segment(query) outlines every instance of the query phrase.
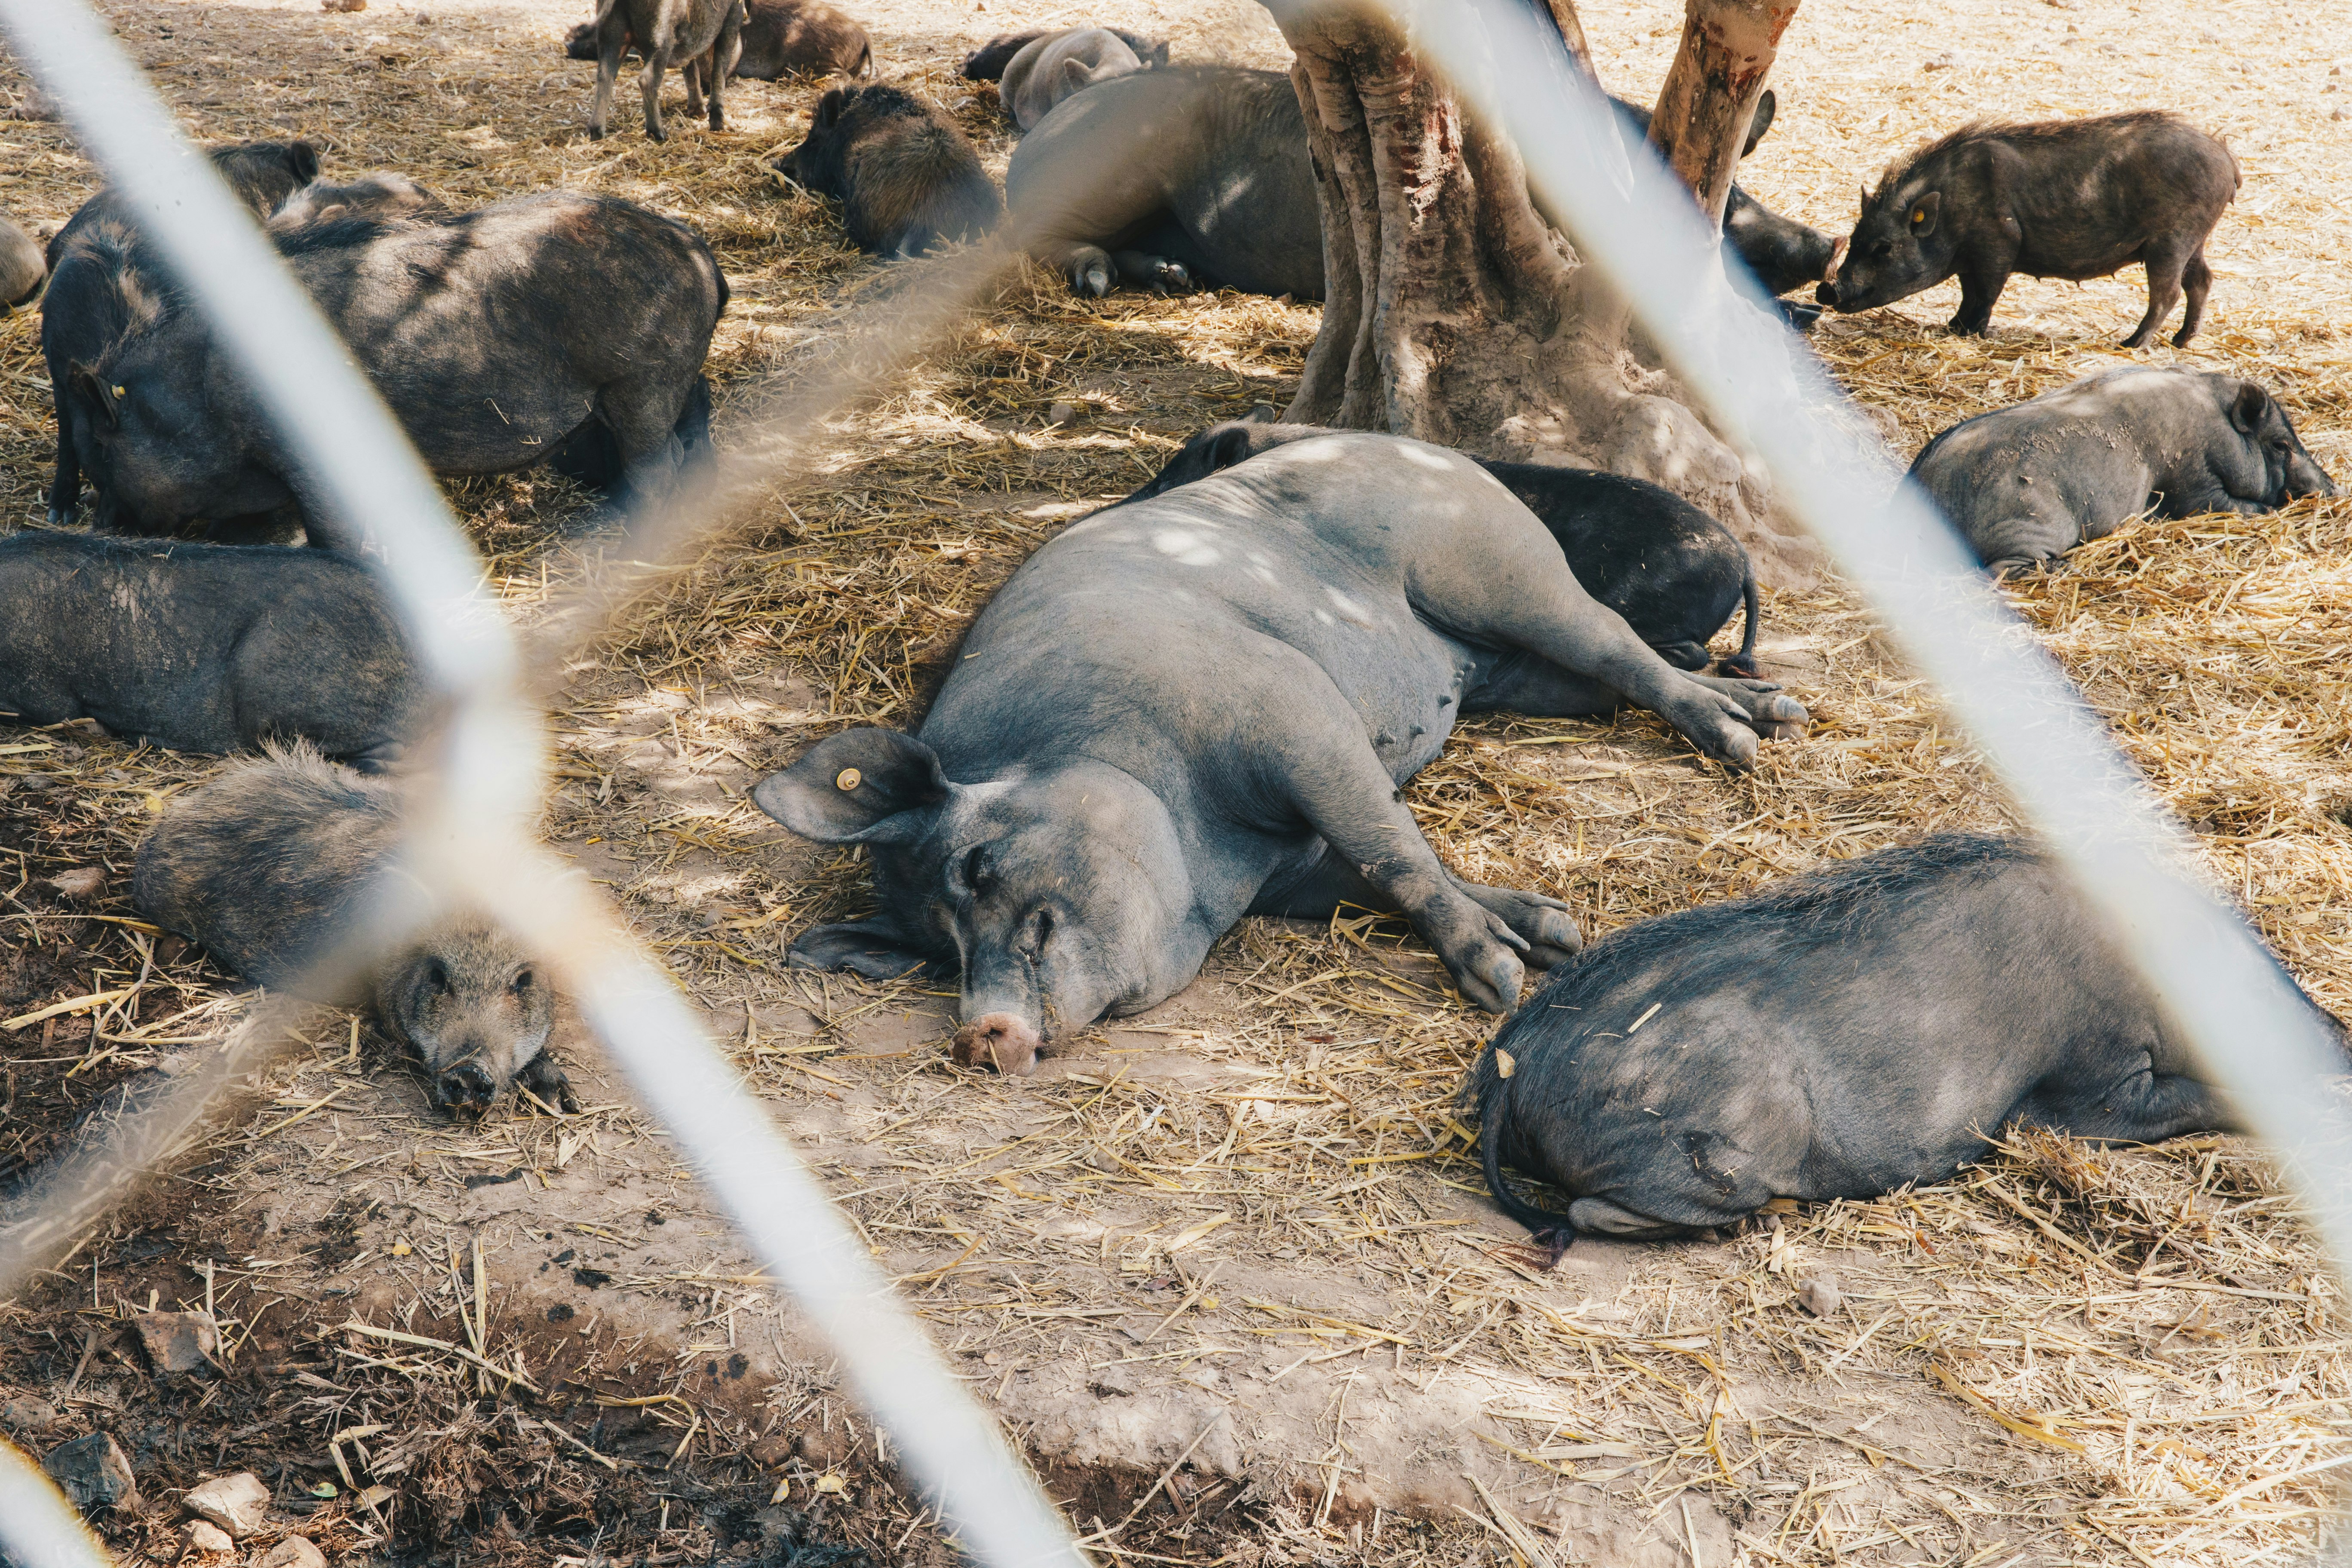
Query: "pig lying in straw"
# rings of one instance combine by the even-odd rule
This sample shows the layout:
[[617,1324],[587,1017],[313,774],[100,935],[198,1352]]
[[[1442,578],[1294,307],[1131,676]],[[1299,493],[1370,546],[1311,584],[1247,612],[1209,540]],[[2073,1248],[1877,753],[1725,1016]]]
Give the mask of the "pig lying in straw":
[[[1554,975],[1496,1034],[1464,1092],[1479,1106],[1486,1178],[1499,1205],[1557,1255],[1584,1231],[1632,1238],[1670,1237],[1736,1222],[1774,1198],[1860,1198],[1947,1176],[2011,1124],[2056,1128],[2087,1139],[2147,1142],[2239,1124],[2135,971],[2114,952],[2060,871],[2018,839],[1951,833],[1778,883],[1755,895],[1640,922],[1603,940]],[[1506,1163],[1541,1176],[1571,1197],[1564,1214],[1516,1197],[1501,1173]]]
[[1016,571],[976,620],[919,735],[865,728],[828,737],[754,790],[759,806],[803,837],[870,849],[879,910],[868,920],[813,929],[792,950],[793,963],[892,976],[925,963],[962,969],[959,1059],[1025,1072],[1048,1037],[1152,1005],[1190,982],[1212,944],[1246,913],[1326,918],[1341,903],[1402,911],[1439,954],[1466,997],[1497,1013],[1517,1001],[1526,963],[1559,963],[1580,941],[1563,907],[1549,897],[1460,882],[1437,859],[1402,799],[1402,785],[1437,755],[1461,711],[1596,714],[1633,702],[1659,713],[1709,756],[1737,766],[1754,758],[1760,729],[1805,721],[1805,709],[1771,684],[1675,670],[1580,586],[1549,532],[1499,481],[1461,455],[1395,437],[1345,433],[1293,442],[1166,494],[1099,511],[1050,541]]
[[352,937],[358,921],[384,908],[379,889],[398,851],[403,818],[399,786],[331,764],[299,747],[234,766],[204,785],[172,801],[139,849],[133,886],[135,906],[154,923],[193,939],[222,964],[254,983],[325,1003],[371,1005],[382,1027],[424,1063],[435,1104],[455,1114],[478,1115],[515,1081],[564,1110],[576,1110],[567,1077],[544,1049],[554,1017],[552,992],[540,970],[504,931],[477,915],[443,911],[373,963],[338,963],[337,944]]

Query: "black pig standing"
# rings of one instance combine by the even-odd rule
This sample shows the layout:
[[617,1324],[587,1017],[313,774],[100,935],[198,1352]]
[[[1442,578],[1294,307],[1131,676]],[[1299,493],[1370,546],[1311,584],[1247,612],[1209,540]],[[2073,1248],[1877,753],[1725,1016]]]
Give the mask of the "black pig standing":
[[[447,218],[352,216],[309,225],[278,237],[280,249],[436,472],[463,476],[513,471],[547,459],[567,437],[592,422],[610,433],[630,488],[659,493],[707,432],[708,392],[700,370],[728,289],[709,247],[684,225],[619,198],[553,191],[509,200]],[[139,528],[163,531],[188,521],[265,517],[296,500],[293,464],[196,314],[163,304],[147,308],[95,365],[77,363],[68,371],[79,457],[111,505]]]
[[[83,204],[48,243],[47,260],[52,279],[42,303],[42,346],[52,393],[58,432],[56,464],[47,501],[47,521],[60,526],[73,521],[83,479],[77,446],[77,409],[68,390],[74,363],[94,363],[139,319],[159,310],[163,289],[142,275],[142,247],[119,195],[110,188]],[[317,151],[306,141],[243,143],[216,149],[208,155],[215,169],[248,209],[266,218],[319,174]]]
[[325,753],[373,766],[398,756],[420,710],[424,691],[397,621],[366,565],[327,552],[109,539],[66,532],[28,531],[0,539],[0,710],[19,723],[47,725],[89,717],[115,735],[174,750],[226,753],[275,739],[311,741]]
[[[2011,1124],[2059,1129],[2085,1139],[2147,1142],[2240,1125],[2136,972],[2115,952],[2059,869],[2014,838],[1953,833],[1789,879],[1755,895],[1643,921],[1606,938],[1555,974],[1497,1033],[1464,1090],[1480,1108],[1486,1174],[1499,1205],[1558,1254],[1583,1231],[1633,1238],[1667,1237],[1734,1224],[1777,1196],[1811,1201],[1872,1197],[1909,1183],[1942,1180]],[[1511,1194],[1502,1164],[1539,1175],[1573,1197],[1565,1215],[1538,1208]]]
[[2217,510],[2260,516],[2303,496],[2335,496],[2336,488],[2303,446],[2284,411],[2259,384],[2216,373],[2149,366],[2106,371],[2017,405],[1979,415],[1939,433],[1917,457],[1909,472],[1992,571],[2001,573],[2053,559],[2082,542],[2104,536],[2146,508],[2173,519]]
[[965,135],[940,110],[896,85],[874,84],[856,89],[836,87],[825,92],[813,113],[808,137],[772,166],[809,191],[841,202],[844,226],[853,241],[867,252],[892,257],[919,256],[945,243],[978,239],[994,227],[1003,211],[998,194]]
[[[553,994],[536,967],[505,931],[478,916],[444,913],[373,963],[351,963],[336,944],[361,937],[355,923],[383,907],[378,883],[398,854],[403,821],[399,788],[328,763],[305,747],[236,766],[171,803],[140,847],[132,885],[135,906],[155,924],[192,938],[225,966],[262,985],[332,1005],[371,1004],[382,1026],[425,1065],[435,1104],[455,1114],[480,1115],[509,1083],[518,1081],[566,1110],[576,1110],[566,1076],[544,1049],[553,1021]],[[340,973],[319,967],[341,960]]]
[[2124,346],[2147,344],[2186,292],[2187,307],[2175,343],[2185,344],[2199,329],[2212,279],[2203,247],[2242,179],[2236,159],[2219,140],[2169,112],[2140,110],[2081,120],[2011,125],[1971,124],[1927,146],[1892,168],[1862,198],[1861,212],[1834,276],[1817,291],[1820,302],[1848,313],[1874,308],[1924,290],[1958,274],[1963,296],[1949,330],[1961,334],[1982,334],[2009,276],[2015,273],[2074,280],[2108,276],[2137,261],[2145,268],[2149,298],[2147,312]]

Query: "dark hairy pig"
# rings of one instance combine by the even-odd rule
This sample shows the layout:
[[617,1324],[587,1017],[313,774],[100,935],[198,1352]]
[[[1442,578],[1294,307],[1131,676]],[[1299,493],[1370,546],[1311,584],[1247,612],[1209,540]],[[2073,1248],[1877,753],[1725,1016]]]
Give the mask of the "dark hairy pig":
[[479,1115],[514,1081],[566,1110],[576,1110],[567,1077],[544,1049],[553,1023],[553,993],[538,967],[506,931],[478,915],[438,910],[389,951],[377,950],[359,923],[385,906],[381,883],[397,860],[404,806],[398,785],[332,765],[304,747],[236,765],[169,804],[138,850],[133,900],[146,919],[195,941],[216,961],[249,981],[310,1000],[342,1005],[369,1005],[384,1030],[425,1065],[434,1103],[455,1115]]
[[[1686,670],[1705,669],[1712,660],[1706,643],[1744,604],[1746,617],[1742,647],[1721,661],[1722,674],[1753,677],[1760,605],[1751,563],[1745,549],[1717,520],[1658,485],[1605,471],[1486,459],[1464,455],[1497,479],[1544,523],[1585,593],[1619,616],[1669,664]],[[1281,444],[1335,433],[1321,426],[1234,420],[1212,426],[1190,439],[1129,501],[1148,499],[1223,470]]]
[[[611,435],[631,490],[657,494],[675,480],[709,409],[701,368],[728,291],[709,248],[685,225],[616,197],[551,191],[442,218],[335,218],[278,236],[281,255],[346,342],[427,463],[442,475],[509,472],[547,459],[566,437],[592,421]],[[111,504],[144,530],[168,530],[189,521],[264,516],[298,500],[296,468],[196,313],[159,305],[93,364],[68,367],[79,458]]]
[[856,78],[872,74],[872,53],[866,31],[846,14],[819,0],[748,0],[748,18],[742,30],[741,49],[734,72],[737,77],[772,80],[789,74],[839,74]]
[[0,538],[0,710],[19,724],[50,725],[87,717],[123,739],[199,753],[254,749],[271,740],[307,740],[327,754],[374,767],[399,756],[421,711],[425,691],[394,615],[368,566],[329,552],[110,539],[67,532],[28,531]]
[[[2136,971],[2115,952],[2059,868],[2013,838],[1952,833],[1782,881],[1748,896],[1630,925],[1559,969],[1496,1035],[1464,1091],[1478,1104],[1487,1180],[1499,1205],[1558,1254],[1583,1232],[1633,1238],[1672,1237],[1734,1224],[1778,1196],[1812,1202],[1876,1196],[1906,1184],[1942,1181],[2010,1126],[2048,1127],[2090,1140],[2147,1142],[2242,1125]],[[1565,1214],[1537,1207],[1511,1193],[1502,1165],[1538,1176],[1570,1196]]]
[[[1040,39],[1060,36],[1055,29],[1035,29],[999,35],[965,58],[961,72],[965,79],[979,81],[1000,81],[1007,66],[1023,49]],[[1126,45],[1147,68],[1165,67],[1170,61],[1170,45],[1166,42],[1117,27],[1106,28]]]
[[1320,300],[1325,288],[1319,198],[1297,94],[1285,73],[1211,65],[1145,70],[1100,81],[1063,100],[1021,141],[1008,166],[1006,198],[1016,242],[1041,263],[1061,273],[1079,295],[1099,298],[1118,284],[1159,289],[1223,287],[1268,295]]
[[2242,184],[2238,162],[2221,142],[2173,113],[2138,110],[2085,119],[2023,124],[1971,124],[1927,145],[1890,168],[1862,197],[1860,213],[1833,276],[1818,290],[1821,303],[1849,313],[1882,306],[1958,276],[1962,300],[1949,325],[1954,333],[1982,334],[2008,278],[2013,274],[2081,280],[2143,265],[2149,294],[2147,312],[2124,346],[2146,345],[2186,293],[2186,310],[2174,343],[2186,344],[2200,324],[2212,277],[2203,252],[2208,237]]
[[[664,74],[674,64],[684,69],[706,56],[701,82],[708,94],[708,121],[711,131],[724,130],[723,89],[735,66],[745,14],[742,0],[600,0],[593,24],[598,67],[589,125],[592,140],[605,134],[614,85],[624,56],[634,47],[646,59],[639,79],[646,135],[656,142],[667,139],[658,104]],[[694,95],[694,77],[688,74],[689,99]]]
[[1920,453],[1909,473],[1990,569],[2001,573],[2052,560],[2151,508],[2161,517],[2179,518],[2216,511],[2263,515],[2297,498],[2335,496],[2336,486],[2304,447],[2284,410],[2261,384],[2221,373],[2136,365],[2100,373],[2020,405],[1976,416],[1937,435]]
[[[42,347],[52,394],[58,433],[56,463],[47,500],[47,519],[54,526],[71,522],[78,509],[83,477],[78,452],[77,410],[68,389],[74,363],[95,363],[142,315],[154,309],[163,291],[131,222],[122,198],[110,187],[85,203],[49,241],[47,258],[51,280],[42,302]],[[215,171],[256,216],[267,217],[320,174],[319,155],[308,142],[247,142],[215,149],[208,155]]]
[[1286,444],[1167,493],[1099,510],[1045,543],[1000,588],[971,628],[919,733],[857,728],[824,739],[754,789],[756,805],[804,838],[868,849],[878,908],[870,919],[806,931],[790,952],[793,964],[894,976],[923,964],[961,973],[958,1060],[1027,1072],[1043,1040],[1155,1005],[1190,982],[1212,945],[1247,913],[1327,919],[1343,903],[1404,913],[1473,1003],[1499,1013],[1517,1000],[1526,964],[1562,962],[1580,941],[1564,906],[1544,895],[1462,882],[1440,863],[1403,800],[1402,784],[1436,757],[1463,711],[1597,714],[1632,702],[1656,711],[1707,755],[1735,766],[1753,760],[1762,726],[1805,721],[1805,709],[1770,684],[1677,671],[1579,586],[1550,534],[1499,481],[1456,453],[1387,435],[1336,433]]
[[843,224],[853,242],[870,253],[894,257],[919,256],[944,244],[978,239],[995,227],[1003,209],[997,192],[964,133],[935,105],[898,87],[877,83],[857,88],[836,87],[827,91],[815,107],[805,141],[775,161],[773,167],[802,187],[841,203]]

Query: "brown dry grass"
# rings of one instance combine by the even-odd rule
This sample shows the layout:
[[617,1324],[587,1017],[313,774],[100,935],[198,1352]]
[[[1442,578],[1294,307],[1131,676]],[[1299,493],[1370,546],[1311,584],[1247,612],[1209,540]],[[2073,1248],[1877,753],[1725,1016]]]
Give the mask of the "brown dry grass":
[[[607,881],[688,988],[738,1029],[745,1076],[788,1117],[829,1119],[827,1174],[970,1373],[1017,1419],[1049,1426],[1065,1366],[1260,1413],[1248,1505],[1205,1448],[1181,1511],[1150,1515],[1151,1552],[1277,1562],[1497,1552],[1547,1560],[1762,1562],[2254,1563],[2306,1552],[2352,1438],[2347,1310],[2257,1155],[2231,1139],[2116,1152],[2029,1140],[1937,1188],[1798,1214],[1721,1245],[1606,1249],[1541,1279],[1521,1268],[1483,1206],[1449,1096],[1483,1029],[1390,929],[1251,924],[1221,949],[1196,993],[1086,1046],[1064,1075],[1017,1085],[956,1075],[939,1059],[933,997],[782,971],[790,936],[861,897],[856,864],[787,847],[741,795],[751,776],[843,723],[908,719],[927,673],[995,584],[1066,518],[1131,488],[1183,434],[1288,390],[1316,311],[1235,296],[1081,305],[1032,277],[826,426],[800,472],[570,671],[549,833]],[[2229,133],[2250,178],[2216,239],[2214,312],[2195,351],[2138,356],[2236,368],[2272,385],[2332,470],[2352,470],[2344,216],[2332,186],[2352,142],[2316,29],[2250,0],[2179,17],[2113,0],[1979,6],[1961,37],[1937,6],[1808,0],[1778,74],[1783,115],[1744,178],[1759,197],[1831,228],[1886,158],[1964,120],[2166,103]],[[881,270],[761,170],[816,89],[748,85],[729,134],[581,141],[585,78],[549,51],[570,8],[542,4],[326,17],[292,4],[117,7],[119,24],[203,134],[324,133],[336,168],[403,167],[461,203],[561,184],[611,189],[686,216],[713,241],[737,291],[714,354],[724,436],[758,375],[822,363],[836,312],[875,300]],[[2345,677],[2352,501],[2131,528],[2010,590],[2305,983],[2339,1013],[2352,1005],[2342,906],[2352,866]],[[1411,795],[1440,852],[1465,873],[1554,893],[1596,932],[1942,827],[2001,824],[2004,808],[1927,690],[1884,654],[1867,612],[1833,588],[1769,602],[1767,651],[1820,721],[1741,778],[1696,763],[1651,719],[1470,724]],[[1983,341],[1942,336],[1948,291],[1823,329],[1815,346],[1906,455],[1937,428],[2086,374],[2138,315],[2137,277],[2076,287],[2017,280]],[[6,736],[0,802],[27,941],[67,930],[26,879],[94,862],[125,871],[146,796],[201,774],[201,765],[80,737]],[[526,621],[586,564],[563,531],[584,500],[561,482],[529,477],[458,486],[456,500]],[[1353,1377],[1404,1401],[1471,1400],[1479,1524],[1404,1529],[1371,1506],[1466,1462],[1388,1452]],[[0,321],[0,509],[21,520],[37,505],[49,436],[32,317]],[[1019,16],[997,7],[966,17],[875,7],[877,56],[952,103],[956,50]],[[61,220],[89,178],[54,127],[0,121],[1,195],[20,216]],[[642,1152],[642,1128],[615,1110],[578,1129],[516,1121],[435,1141],[443,1154],[563,1172],[567,1139]],[[82,1037],[93,1069],[157,1060],[133,1035],[217,994],[217,977],[181,958]],[[1644,0],[1585,12],[1610,84],[1641,96],[1663,73],[1678,18]],[[1174,19],[1179,56],[1276,58],[1260,15],[1234,5]],[[118,986],[140,954],[79,926],[101,967],[58,976],[56,997]],[[765,1310],[715,1247],[690,1315]],[[463,1311],[464,1271],[419,1229],[431,1312]],[[1843,1279],[1843,1307],[1819,1320],[1793,1305],[1792,1283],[1828,1268]],[[250,1150],[212,1180],[237,1191],[296,1180]],[[959,110],[1000,166],[1006,144],[983,91]],[[1132,1453],[1147,1480],[1193,1436],[1186,1428]],[[682,1266],[619,1281],[648,1295],[684,1289]],[[297,1107],[331,1058],[321,1055],[280,1080]],[[1120,0],[1103,18],[1166,28],[1153,6]],[[1087,417],[1049,430],[1045,410],[1066,399]],[[713,1415],[721,1453],[750,1439]]]

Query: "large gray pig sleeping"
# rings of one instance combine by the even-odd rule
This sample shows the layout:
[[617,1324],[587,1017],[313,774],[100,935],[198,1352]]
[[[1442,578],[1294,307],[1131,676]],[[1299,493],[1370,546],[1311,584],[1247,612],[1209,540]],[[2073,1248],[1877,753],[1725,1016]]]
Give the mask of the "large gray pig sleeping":
[[1464,710],[1581,716],[1634,704],[1659,713],[1709,756],[1736,766],[1752,761],[1761,731],[1806,721],[1804,707],[1772,684],[1675,669],[1579,584],[1549,532],[1505,487],[1464,456],[1396,437],[1339,433],[1288,444],[1163,495],[1108,509],[1073,526],[1032,555],[982,611],[918,735],[865,728],[828,737],[754,791],[761,809],[803,837],[870,848],[878,910],[870,919],[809,931],[792,950],[794,964],[895,976],[925,963],[962,972],[958,1058],[1024,1072],[1053,1035],[1150,1006],[1189,984],[1213,943],[1246,913],[1327,918],[1341,902],[1404,912],[1472,1002],[1498,1013],[1516,1004],[1526,963],[1558,963],[1580,943],[1574,924],[1556,900],[1458,881],[1440,863],[1402,803],[1401,785],[1434,758]]

